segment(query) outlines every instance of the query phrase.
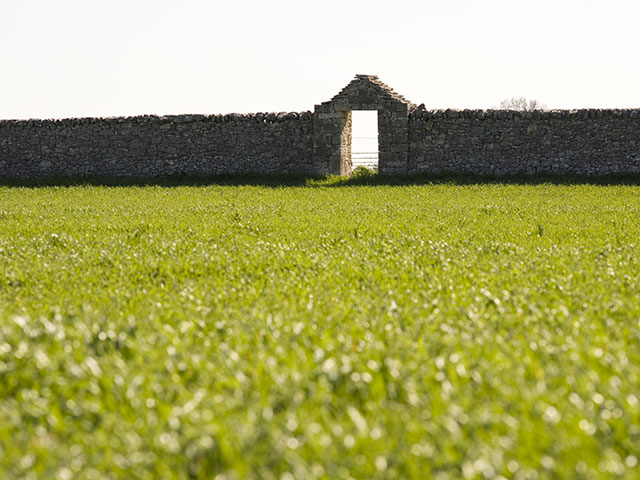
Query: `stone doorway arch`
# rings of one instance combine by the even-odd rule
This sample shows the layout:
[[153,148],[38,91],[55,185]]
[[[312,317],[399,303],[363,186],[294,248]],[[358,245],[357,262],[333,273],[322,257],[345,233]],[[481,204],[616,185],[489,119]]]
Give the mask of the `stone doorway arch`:
[[314,173],[321,174],[350,175],[352,166],[351,152],[352,130],[352,110],[376,110],[378,114],[378,146],[379,158],[378,169],[381,174],[403,174],[408,172],[408,138],[409,112],[416,107],[373,75],[357,75],[340,93],[328,101],[315,106],[313,121],[313,151]]

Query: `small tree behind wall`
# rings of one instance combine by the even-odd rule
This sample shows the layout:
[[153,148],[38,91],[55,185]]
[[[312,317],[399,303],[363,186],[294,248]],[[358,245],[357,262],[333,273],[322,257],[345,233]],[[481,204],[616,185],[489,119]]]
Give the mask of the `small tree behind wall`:
[[500,108],[507,110],[527,111],[540,110],[546,110],[547,106],[539,101],[534,99],[528,99],[524,97],[511,97],[513,98],[502,100],[500,103]]

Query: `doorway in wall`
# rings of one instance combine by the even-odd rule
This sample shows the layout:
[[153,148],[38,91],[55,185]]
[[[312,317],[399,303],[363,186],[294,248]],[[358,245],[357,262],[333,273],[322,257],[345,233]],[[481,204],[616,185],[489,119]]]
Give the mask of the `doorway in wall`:
[[360,166],[364,166],[377,172],[379,159],[378,128],[378,112],[374,110],[372,111],[360,111],[354,110],[352,113],[352,129],[351,148],[352,170]]

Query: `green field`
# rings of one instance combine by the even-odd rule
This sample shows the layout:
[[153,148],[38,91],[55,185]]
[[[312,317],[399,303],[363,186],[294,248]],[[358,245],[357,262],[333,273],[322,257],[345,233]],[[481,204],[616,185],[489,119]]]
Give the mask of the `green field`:
[[640,478],[640,186],[475,184],[340,186],[314,181],[307,186],[247,185],[104,187],[0,187],[0,479],[112,479],[496,478]]

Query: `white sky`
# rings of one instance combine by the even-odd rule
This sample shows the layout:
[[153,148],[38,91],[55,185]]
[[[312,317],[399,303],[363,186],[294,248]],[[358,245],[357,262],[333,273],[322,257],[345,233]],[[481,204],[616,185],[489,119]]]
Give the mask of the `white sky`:
[[[352,111],[352,137],[351,152],[356,154],[352,159],[355,165],[362,163],[372,163],[372,156],[378,157],[376,152],[373,156],[371,154],[378,151],[378,124],[377,126],[378,117],[376,111]],[[375,162],[378,163],[376,157]]]
[[552,108],[603,107],[640,107],[640,0],[443,0],[435,1],[319,0],[0,0],[0,118],[95,116],[146,114],[211,113],[306,110],[334,95],[358,73],[373,73],[411,100],[435,108],[488,108],[511,96],[535,97]]

